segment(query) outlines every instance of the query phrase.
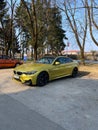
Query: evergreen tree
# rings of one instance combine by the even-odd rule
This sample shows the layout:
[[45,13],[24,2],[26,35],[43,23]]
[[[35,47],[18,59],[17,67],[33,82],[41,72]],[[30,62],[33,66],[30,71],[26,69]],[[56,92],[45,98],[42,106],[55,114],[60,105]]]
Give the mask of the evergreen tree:
[[0,0],[0,23],[7,12],[6,6],[6,2],[4,0]]
[[0,41],[3,41],[3,21],[5,18],[6,12],[7,14],[6,2],[4,0],[0,0]]
[[48,31],[47,29],[48,33],[47,37],[48,39],[48,43],[50,46],[50,50],[51,48],[52,53],[59,54],[60,54],[60,52],[64,49],[65,45],[63,40],[66,39],[67,39],[65,33],[65,32],[62,28],[62,21],[61,23],[62,19],[59,9],[56,7],[52,7],[50,8],[48,14],[49,12],[48,25]]
[[[16,12],[16,16],[17,24],[20,29],[23,35],[25,32],[25,36],[28,37],[27,43],[27,47],[28,45],[32,45],[32,48],[36,48],[33,50],[36,50],[38,53],[39,48],[42,47],[43,49],[43,44],[45,40],[46,37],[45,32],[46,34],[45,22],[44,18],[45,18],[44,14],[45,10],[43,8],[43,3],[41,1],[37,0],[35,3],[34,8],[35,6],[36,18],[36,22],[34,22],[34,16],[32,15],[35,15],[31,13],[33,13],[32,8],[32,1],[31,3],[25,2],[26,6],[27,9],[28,7],[29,15],[28,14],[23,3],[19,3],[21,4],[17,7]],[[37,27],[35,30],[35,26]],[[25,44],[24,40],[23,43],[24,44]],[[36,34],[35,32],[36,29]],[[36,40],[36,45],[35,43]],[[36,24],[38,25],[35,25]],[[37,38],[34,38],[35,37]]]
[[18,43],[19,45],[18,40],[16,36],[16,33],[15,28],[13,23],[13,28],[12,30],[12,24],[10,24],[14,22],[13,21],[13,20],[10,16],[9,14],[8,16],[8,12],[7,3],[3,0],[1,0],[0,3],[0,39],[2,42],[4,49],[4,50],[7,56],[9,52],[10,56],[12,56],[12,51],[14,56],[15,52],[19,51],[19,47]]
[[[33,52],[37,54],[40,49],[40,53],[38,54],[43,53],[43,52],[46,46],[50,46],[47,48],[52,50],[51,51],[56,53],[57,55],[65,46],[63,40],[63,39],[67,37],[65,37],[65,32],[62,28],[62,26],[61,19],[62,21],[61,15],[59,9],[52,5],[51,7],[51,1],[45,0],[36,0],[33,4],[31,0],[31,3],[26,2],[23,0],[22,1],[18,7],[17,6],[16,13],[16,17],[18,26],[23,33],[27,34],[28,40],[27,47],[30,43],[34,49],[35,51]],[[35,58],[36,60],[36,56],[34,56]],[[34,10],[31,9],[33,8]],[[42,48],[42,52],[41,50]]]

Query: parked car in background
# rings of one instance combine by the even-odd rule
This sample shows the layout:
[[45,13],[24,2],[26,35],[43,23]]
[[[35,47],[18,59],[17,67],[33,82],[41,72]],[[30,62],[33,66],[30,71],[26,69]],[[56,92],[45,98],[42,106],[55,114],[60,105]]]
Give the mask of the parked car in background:
[[78,62],[74,61],[70,58],[63,56],[54,57],[52,56],[45,56],[47,57],[43,57],[35,62],[36,63],[32,63],[24,64],[15,68],[14,71],[14,76],[13,76],[14,78],[19,80],[23,83],[27,83],[31,85],[35,85],[42,86],[46,85],[48,82],[49,81],[59,78],[71,75],[73,77],[75,77],[77,75],[78,71],[78,64],[79,66]]
[[19,60],[15,59],[11,59],[9,56],[5,55],[0,55],[0,68],[4,68],[15,67],[19,65],[23,64],[23,62]]

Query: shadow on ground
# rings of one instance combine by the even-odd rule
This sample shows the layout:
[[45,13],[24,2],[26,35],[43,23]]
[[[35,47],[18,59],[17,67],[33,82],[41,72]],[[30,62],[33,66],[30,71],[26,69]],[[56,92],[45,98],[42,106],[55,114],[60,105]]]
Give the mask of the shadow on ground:
[[91,74],[89,73],[91,72],[83,71],[79,71],[78,75],[76,76],[81,77]]

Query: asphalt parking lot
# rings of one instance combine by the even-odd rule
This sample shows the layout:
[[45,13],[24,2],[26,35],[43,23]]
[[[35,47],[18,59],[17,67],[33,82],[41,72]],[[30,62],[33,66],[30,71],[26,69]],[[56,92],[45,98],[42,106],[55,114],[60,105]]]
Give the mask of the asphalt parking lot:
[[22,130],[20,129],[27,130],[59,130],[98,130],[98,80],[90,79],[86,79],[82,77],[72,78],[70,77],[64,78],[50,82],[50,83],[43,87],[36,87],[38,86],[31,87],[21,83],[13,79],[12,78],[13,73],[13,69],[1,69],[0,72],[0,130]]

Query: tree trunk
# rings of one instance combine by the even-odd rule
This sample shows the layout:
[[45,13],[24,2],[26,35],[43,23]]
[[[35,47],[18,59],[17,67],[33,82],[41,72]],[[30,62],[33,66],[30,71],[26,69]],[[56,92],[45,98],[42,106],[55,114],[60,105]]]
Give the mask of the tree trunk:
[[34,46],[34,61],[38,60],[37,59],[37,41]]
[[80,59],[81,57],[81,64],[85,65],[85,60],[84,49],[81,49],[80,51],[81,55]]

